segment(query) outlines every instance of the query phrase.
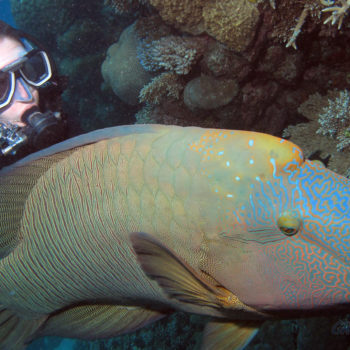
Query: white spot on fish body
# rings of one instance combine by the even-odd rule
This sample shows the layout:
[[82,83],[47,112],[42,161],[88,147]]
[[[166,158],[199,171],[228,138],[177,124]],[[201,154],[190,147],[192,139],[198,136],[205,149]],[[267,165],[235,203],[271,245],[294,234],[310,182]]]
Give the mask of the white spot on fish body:
[[229,198],[232,198],[234,196],[231,194],[227,194],[228,199]]
[[234,178],[238,181],[240,181],[240,177],[238,176],[237,176]]
[[271,158],[270,161],[273,166],[273,176],[276,177],[276,163],[274,158]]
[[226,166],[229,167],[230,166],[230,162],[228,161],[226,161]]
[[251,146],[251,148],[254,144],[254,140],[249,140],[249,144],[248,142],[249,146]]
[[217,153],[217,155],[221,155],[220,156],[224,154],[224,151],[221,151]]
[[251,158],[249,161],[250,164],[253,164],[254,162],[253,158],[252,160]]

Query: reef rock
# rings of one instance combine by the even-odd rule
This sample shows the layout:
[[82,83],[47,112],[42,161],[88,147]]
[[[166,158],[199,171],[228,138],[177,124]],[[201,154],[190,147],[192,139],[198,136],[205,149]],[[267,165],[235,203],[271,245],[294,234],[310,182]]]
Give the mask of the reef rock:
[[137,47],[139,43],[134,30],[134,25],[131,25],[124,30],[120,37],[118,42],[110,46],[107,52],[107,56],[101,67],[101,72],[106,83],[111,87],[113,91],[121,100],[130,105],[137,105],[139,102],[138,97],[143,86],[149,83],[153,76],[151,73],[145,71],[139,61],[137,54]]
[[192,110],[198,109],[211,110],[225,105],[231,102],[238,92],[238,86],[235,80],[231,79],[218,79],[210,76],[202,75],[194,79],[187,83],[184,92],[184,102],[187,107]]

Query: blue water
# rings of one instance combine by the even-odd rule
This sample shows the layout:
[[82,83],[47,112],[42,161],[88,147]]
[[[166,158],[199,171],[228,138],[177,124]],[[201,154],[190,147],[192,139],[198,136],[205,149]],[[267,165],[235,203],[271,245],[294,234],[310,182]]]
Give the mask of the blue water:
[[11,13],[10,3],[9,0],[0,0],[0,20],[2,20],[13,26],[15,26],[15,23]]

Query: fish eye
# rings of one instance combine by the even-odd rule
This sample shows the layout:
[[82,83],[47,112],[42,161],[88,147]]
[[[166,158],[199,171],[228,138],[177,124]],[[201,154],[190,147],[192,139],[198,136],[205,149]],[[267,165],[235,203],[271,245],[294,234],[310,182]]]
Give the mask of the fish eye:
[[293,210],[285,210],[279,217],[277,221],[277,224],[281,232],[287,236],[292,236],[296,234],[300,229],[302,224],[302,221],[298,212],[299,211]]

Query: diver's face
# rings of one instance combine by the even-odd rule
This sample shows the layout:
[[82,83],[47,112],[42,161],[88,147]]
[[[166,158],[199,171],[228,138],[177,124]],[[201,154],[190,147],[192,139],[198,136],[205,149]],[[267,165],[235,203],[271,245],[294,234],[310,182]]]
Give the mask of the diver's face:
[[[21,117],[25,111],[34,106],[38,106],[39,98],[39,94],[37,90],[33,86],[27,85],[33,97],[33,99],[29,98],[28,94],[20,81],[16,78],[16,91],[9,105],[4,108],[4,110],[0,110],[0,121],[7,122],[21,126],[26,125],[21,121]],[[26,54],[26,51],[23,46],[20,42],[12,38],[8,37],[0,37],[0,69],[11,63]],[[17,99],[16,96],[21,96],[20,100]]]

